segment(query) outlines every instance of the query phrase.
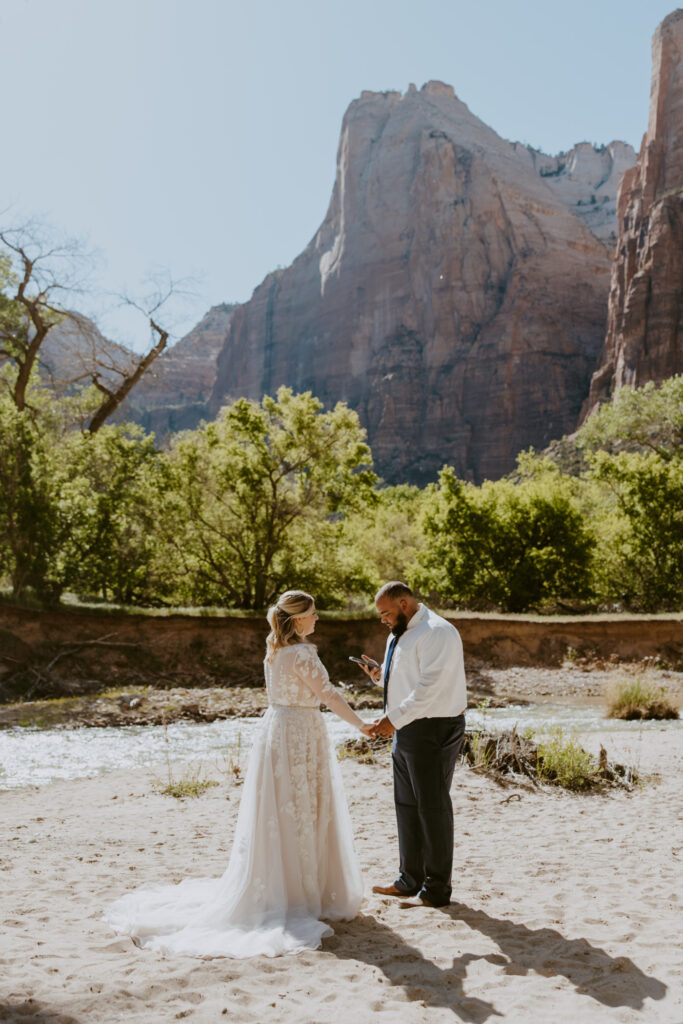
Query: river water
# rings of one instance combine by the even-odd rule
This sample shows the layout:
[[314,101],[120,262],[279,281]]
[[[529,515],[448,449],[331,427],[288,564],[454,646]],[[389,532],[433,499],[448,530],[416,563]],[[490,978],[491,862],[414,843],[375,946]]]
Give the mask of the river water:
[[[166,726],[131,726],[96,728],[57,728],[41,729],[16,727],[0,730],[0,791],[29,785],[38,786],[54,780],[76,779],[133,767],[161,767],[169,757],[173,761],[202,762],[210,775],[211,764],[220,764],[224,758],[248,752],[260,718],[243,718],[206,723],[178,722]],[[602,707],[583,705],[538,704],[482,711],[474,709],[467,712],[467,728],[499,731],[517,726],[519,731],[559,726],[568,732],[584,733],[601,732],[636,735],[639,731],[656,728],[681,729],[683,721],[659,722],[625,722],[604,718]],[[325,719],[332,742],[337,745],[350,737],[359,737],[358,731],[331,714],[326,714]],[[368,721],[375,717],[376,712],[362,712]]]

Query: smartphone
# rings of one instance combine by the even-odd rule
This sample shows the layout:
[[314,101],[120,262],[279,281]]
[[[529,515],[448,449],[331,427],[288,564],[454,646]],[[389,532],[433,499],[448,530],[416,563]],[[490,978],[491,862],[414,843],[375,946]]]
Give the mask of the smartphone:
[[361,658],[354,656],[349,656],[349,660],[350,660],[362,666],[370,668],[375,668],[379,667],[378,663],[373,660],[369,660],[367,661]]

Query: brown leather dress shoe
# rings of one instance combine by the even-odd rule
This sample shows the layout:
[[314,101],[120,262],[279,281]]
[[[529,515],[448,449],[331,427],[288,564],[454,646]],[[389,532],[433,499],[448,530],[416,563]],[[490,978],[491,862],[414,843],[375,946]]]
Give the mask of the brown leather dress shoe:
[[381,895],[397,897],[405,899],[415,894],[398,888],[392,884],[387,886],[382,886],[376,885],[371,888],[373,892]]

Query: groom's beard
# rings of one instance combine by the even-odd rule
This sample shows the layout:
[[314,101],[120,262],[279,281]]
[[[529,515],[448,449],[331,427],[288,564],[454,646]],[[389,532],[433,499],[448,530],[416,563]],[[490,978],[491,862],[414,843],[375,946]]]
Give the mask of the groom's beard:
[[399,612],[395,625],[391,628],[391,632],[394,636],[399,637],[406,631],[408,623],[405,613]]

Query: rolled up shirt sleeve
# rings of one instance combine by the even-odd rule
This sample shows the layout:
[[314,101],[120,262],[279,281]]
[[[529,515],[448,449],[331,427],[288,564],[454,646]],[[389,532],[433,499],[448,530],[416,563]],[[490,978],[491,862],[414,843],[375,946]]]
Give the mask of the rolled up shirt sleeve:
[[414,688],[398,706],[390,707],[386,715],[397,730],[422,717],[429,717],[446,691],[455,685],[456,676],[463,667],[463,658],[462,645],[457,632],[438,629],[430,631],[420,638],[416,649],[417,669]]

